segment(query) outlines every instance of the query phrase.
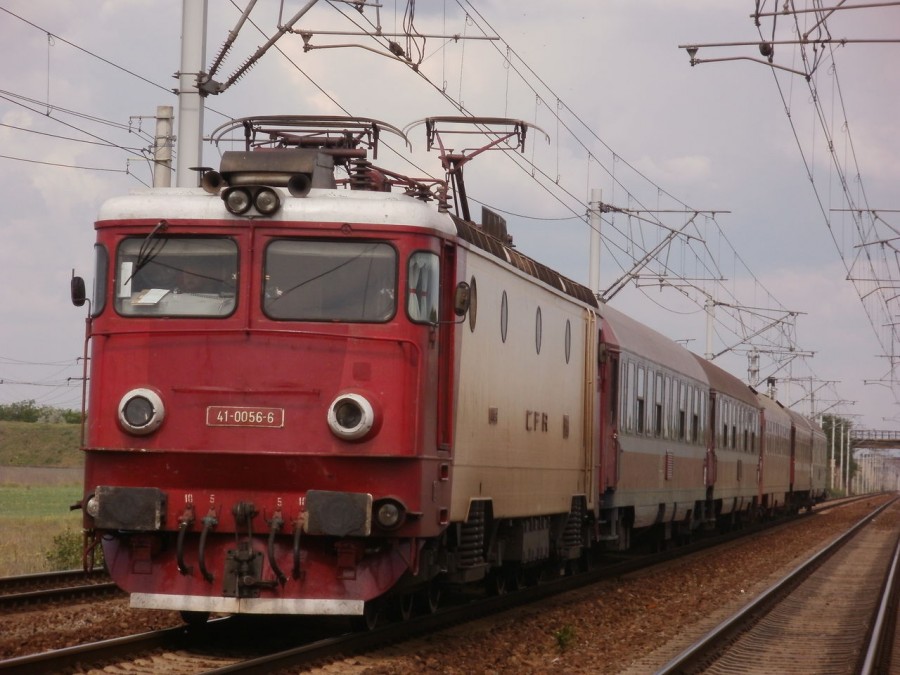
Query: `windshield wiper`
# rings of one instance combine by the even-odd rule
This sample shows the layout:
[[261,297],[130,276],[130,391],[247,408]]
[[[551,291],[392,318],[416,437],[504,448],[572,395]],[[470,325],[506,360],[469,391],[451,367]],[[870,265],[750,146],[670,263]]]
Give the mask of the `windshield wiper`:
[[140,270],[152,261],[163,249],[168,241],[168,238],[159,238],[159,232],[164,231],[168,226],[167,220],[160,220],[158,223],[143,241],[139,250],[137,258],[131,274],[124,283],[128,284]]

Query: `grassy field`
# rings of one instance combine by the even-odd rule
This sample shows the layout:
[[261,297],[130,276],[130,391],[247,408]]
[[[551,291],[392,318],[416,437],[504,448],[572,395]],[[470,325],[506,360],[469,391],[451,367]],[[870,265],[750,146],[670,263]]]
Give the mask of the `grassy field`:
[[79,425],[0,422],[0,576],[44,572],[53,568],[52,560],[58,559],[62,538],[69,543],[81,534],[81,511],[69,511],[69,506],[82,497],[78,471],[62,472],[48,469],[76,468],[83,464],[83,457],[79,449],[80,429]]
[[51,561],[59,557],[60,538],[70,540],[79,536],[81,531],[81,511],[69,511],[69,506],[80,498],[81,486],[70,486],[0,487],[0,576],[35,573],[49,571],[54,567]]
[[81,427],[76,424],[57,424],[14,422],[0,422],[0,466],[61,467],[77,467],[83,465],[83,454],[79,449]]

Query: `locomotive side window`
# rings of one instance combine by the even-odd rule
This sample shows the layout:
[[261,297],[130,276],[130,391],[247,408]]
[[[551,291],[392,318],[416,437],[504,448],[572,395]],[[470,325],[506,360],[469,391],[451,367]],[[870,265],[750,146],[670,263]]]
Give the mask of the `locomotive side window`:
[[410,257],[408,268],[408,280],[407,311],[410,319],[415,322],[432,324],[437,323],[439,316],[439,257],[431,252],[415,252]]
[[391,245],[381,242],[296,240],[285,240],[272,241],[266,248],[262,307],[265,314],[273,319],[311,321],[386,322],[394,316],[396,308],[396,251]]
[[468,321],[471,332],[474,332],[477,318],[477,288],[476,279],[473,275],[470,279],[470,302],[468,314]]
[[126,316],[183,316],[222,317],[230,315],[236,306],[236,288],[238,257],[236,242],[227,238],[151,237],[130,237],[121,242],[117,250],[115,306],[119,313]]
[[109,255],[105,246],[96,243],[95,248],[95,274],[93,290],[92,315],[97,316],[103,312],[106,302],[106,294],[108,283],[108,271]]
[[507,338],[508,318],[508,298],[505,289],[502,293],[501,302],[500,321],[501,339],[504,344]]

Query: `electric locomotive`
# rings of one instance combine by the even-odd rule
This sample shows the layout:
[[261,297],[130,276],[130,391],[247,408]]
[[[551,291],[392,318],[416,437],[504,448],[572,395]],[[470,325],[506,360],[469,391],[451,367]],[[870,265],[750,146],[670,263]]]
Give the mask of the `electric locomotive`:
[[[456,582],[485,577],[491,565],[483,556],[485,502],[471,497],[489,490],[493,517],[529,516],[528,525],[508,534],[507,559],[543,559],[551,527],[565,526],[574,495],[579,509],[567,557],[581,555],[585,494],[591,489],[592,447],[585,446],[586,384],[571,394],[566,381],[523,412],[532,440],[499,463],[487,459],[496,447],[508,447],[502,440],[513,426],[518,434],[519,406],[526,389],[550,376],[553,364],[521,380],[519,394],[473,366],[496,368],[475,337],[478,275],[489,298],[496,287],[497,263],[485,252],[467,256],[466,248],[504,246],[498,240],[448,211],[446,181],[414,181],[372,167],[365,156],[381,133],[401,131],[370,119],[253,118],[224,126],[221,135],[236,129],[248,132],[245,151],[225,151],[218,171],[206,171],[201,188],[148,189],[106,202],[97,221],[95,284],[87,328],[90,345],[90,391],[83,449],[86,451],[84,511],[87,556],[99,544],[112,578],[131,594],[132,606],[180,610],[196,617],[208,613],[364,614],[367,602],[393,592],[403,613],[409,613],[414,590],[434,608],[439,593],[427,583],[439,573]],[[564,320],[566,332],[552,338],[580,380],[596,302],[588,291],[520,255],[517,299],[535,295],[521,278],[542,274],[547,298],[543,310],[549,320]],[[496,396],[483,408],[486,399],[470,397],[473,405],[457,404],[460,387]],[[474,417],[494,431],[500,446],[483,433],[468,436]],[[544,453],[550,427],[566,448],[563,452]],[[75,304],[84,304],[83,281],[73,280]],[[512,135],[524,143],[524,123],[514,123]],[[550,477],[555,491],[535,490]],[[460,374],[460,357],[471,364]]]

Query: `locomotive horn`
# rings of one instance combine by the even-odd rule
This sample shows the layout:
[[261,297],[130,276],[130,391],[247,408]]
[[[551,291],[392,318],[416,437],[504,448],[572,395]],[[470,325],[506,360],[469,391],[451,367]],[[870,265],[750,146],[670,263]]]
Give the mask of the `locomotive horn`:
[[312,186],[312,182],[310,176],[304,173],[299,173],[291,176],[287,184],[288,189],[291,195],[295,197],[305,197],[309,192]]
[[201,187],[207,192],[211,194],[217,194],[222,186],[224,186],[226,183],[222,175],[218,172],[214,170],[205,171],[201,178]]

